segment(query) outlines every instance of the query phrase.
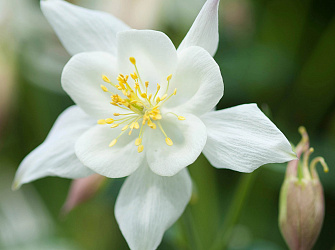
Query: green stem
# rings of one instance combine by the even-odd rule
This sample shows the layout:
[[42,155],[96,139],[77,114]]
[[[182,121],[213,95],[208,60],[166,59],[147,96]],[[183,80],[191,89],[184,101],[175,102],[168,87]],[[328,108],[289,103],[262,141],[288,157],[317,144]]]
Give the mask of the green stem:
[[182,217],[182,222],[183,230],[185,233],[187,240],[189,248],[189,249],[196,250],[202,249],[200,239],[198,235],[198,233],[194,224],[194,223],[191,212],[189,207],[187,207]]
[[221,250],[226,249],[232,234],[233,229],[239,218],[243,207],[249,194],[252,185],[256,177],[257,173],[251,174],[245,174],[241,177],[237,188],[236,189],[231,205],[227,214],[225,215],[226,219],[219,230],[216,239],[213,244],[211,250]]

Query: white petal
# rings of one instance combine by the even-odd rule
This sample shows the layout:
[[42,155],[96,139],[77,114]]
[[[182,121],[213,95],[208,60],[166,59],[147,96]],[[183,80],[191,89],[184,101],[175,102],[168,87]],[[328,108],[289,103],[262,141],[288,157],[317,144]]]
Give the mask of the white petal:
[[156,249],[160,243],[164,233],[181,215],[190,199],[192,191],[192,185],[190,177],[186,169],[172,177],[162,177],[155,174],[146,166],[142,166],[133,174],[127,178],[120,191],[115,207],[115,216],[122,232],[131,250],[147,250]]
[[139,154],[135,145],[135,141],[137,137],[134,132],[130,137],[127,132],[127,131],[118,139],[116,144],[112,147],[108,146],[121,132],[121,128],[110,128],[110,125],[96,125],[81,136],[77,141],[75,148],[76,153],[79,159],[88,167],[100,174],[110,178],[118,178],[128,176],[136,170],[142,162],[145,156],[145,152]]
[[148,143],[144,146],[148,148],[146,151],[148,164],[154,173],[163,176],[170,176],[174,175],[184,168],[193,163],[199,156],[205,146],[207,137],[206,128],[202,121],[194,115],[184,114],[186,120],[182,121],[179,120],[174,116],[170,114],[165,117],[161,122],[163,128],[168,137],[173,141],[173,146],[168,146],[165,141],[165,137],[158,127],[154,130],[150,129],[150,134],[148,134]]
[[85,177],[94,173],[80,162],[76,156],[74,150],[74,144],[78,137],[93,125],[96,122],[89,117],[77,106],[72,106],[64,111],[58,118],[45,141],[28,155],[21,163],[14,179],[13,188],[17,190],[21,185],[46,176],[56,176],[68,178],[80,178]]
[[167,80],[166,80],[169,75],[174,73],[177,62],[177,52],[172,42],[164,33],[150,30],[131,30],[118,33],[117,38],[117,45],[118,49],[117,54],[119,68],[122,74],[131,74],[134,70],[134,65],[129,60],[130,57],[134,57],[141,77],[143,81],[149,81],[149,85],[153,88],[149,93],[156,90],[156,84],[159,83],[163,86],[166,86]]
[[182,51],[179,55],[177,70],[170,83],[170,93],[177,87],[177,94],[169,99],[164,106],[165,107],[176,109],[176,112],[181,112],[192,113],[197,115],[201,115],[213,109],[222,97],[224,88],[222,77],[219,67],[213,58],[203,49],[199,47],[193,46]]
[[111,118],[114,112],[120,112],[120,109],[110,104],[111,98],[110,99],[111,94],[102,90],[101,85],[107,86],[109,90],[113,91],[117,89],[102,80],[102,75],[108,76],[110,80],[115,82],[118,74],[116,64],[115,57],[108,53],[102,52],[85,52],[73,56],[63,69],[62,78],[62,85],[64,89],[74,101],[79,106],[88,114],[97,119]]
[[258,108],[256,104],[246,104],[223,110],[210,112],[201,117],[207,128],[208,136],[207,143],[203,152],[212,165],[218,168],[226,168],[241,172],[251,172],[260,166],[269,163],[280,163],[296,159],[296,157],[292,150],[291,145],[283,134]]
[[178,48],[178,52],[179,52],[188,47],[193,46],[199,46],[203,48],[209,52],[213,57],[217,50],[219,40],[218,29],[218,12],[219,0],[207,0],[207,1],[198,15],[192,26],[184,39]]
[[118,19],[109,14],[103,12],[90,10],[76,6],[62,0],[47,0],[45,1],[41,1],[41,8],[45,16],[57,34],[67,51],[72,55],[82,52],[93,51],[106,51],[116,55],[116,33],[130,28],[128,26]]

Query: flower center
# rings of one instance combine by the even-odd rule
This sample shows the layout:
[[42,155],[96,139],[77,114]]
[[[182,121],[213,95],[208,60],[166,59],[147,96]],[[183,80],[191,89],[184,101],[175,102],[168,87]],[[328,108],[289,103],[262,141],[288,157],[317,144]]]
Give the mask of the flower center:
[[[135,71],[130,75],[134,82],[134,86],[132,89],[128,82],[129,75],[125,75],[119,74],[117,78],[118,84],[114,84],[106,75],[102,75],[102,80],[113,88],[122,92],[123,97],[109,90],[105,85],[101,85],[102,90],[111,94],[111,100],[110,104],[118,107],[128,112],[124,113],[113,113],[114,118],[99,119],[97,124],[112,124],[110,128],[115,128],[122,124],[121,134],[110,142],[109,147],[113,147],[117,142],[118,138],[128,131],[128,135],[131,135],[134,129],[139,131],[138,137],[135,141],[135,144],[138,148],[139,153],[143,151],[144,147],[142,143],[143,134],[146,127],[153,129],[159,128],[164,136],[167,145],[172,146],[173,142],[167,135],[162,126],[160,121],[162,117],[160,109],[162,105],[174,95],[177,93],[177,89],[174,89],[174,92],[168,96],[168,91],[171,78],[172,80],[172,75],[167,76],[167,86],[163,95],[159,96],[159,92],[161,87],[157,82],[157,91],[153,94],[148,92],[149,81],[143,83],[136,65],[136,61],[134,57],[130,57],[129,60],[135,66]],[[169,112],[169,114],[175,115],[180,120],[185,120],[185,117]]]

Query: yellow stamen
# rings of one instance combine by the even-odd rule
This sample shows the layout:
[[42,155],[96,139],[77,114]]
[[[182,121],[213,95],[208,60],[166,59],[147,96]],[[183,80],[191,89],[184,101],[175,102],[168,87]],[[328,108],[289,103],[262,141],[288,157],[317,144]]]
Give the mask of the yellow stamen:
[[148,126],[153,129],[156,129],[156,124],[154,123],[150,120],[148,122]]
[[[148,85],[149,87],[149,81],[142,81],[136,63],[136,59],[130,56],[129,61],[134,65],[135,71],[128,75],[119,74],[116,79],[117,79],[118,84],[114,84],[106,75],[102,75],[103,81],[109,83],[114,88],[120,91],[123,94],[114,94],[104,84],[100,86],[103,91],[111,94],[110,104],[121,109],[128,110],[124,113],[120,112],[113,113],[115,117],[121,116],[121,118],[109,118],[98,120],[98,124],[111,124],[111,128],[115,128],[122,125],[121,133],[109,145],[110,147],[114,146],[121,135],[122,136],[129,128],[129,136],[135,130],[140,128],[138,137],[135,141],[135,144],[138,148],[139,153],[143,151],[144,147],[142,144],[143,135],[147,124],[149,128],[156,129],[158,125],[164,135],[166,144],[172,147],[173,141],[167,136],[160,123],[161,118],[162,120],[161,108],[164,103],[174,95],[176,95],[177,89],[175,89],[173,93],[168,95],[169,85],[172,78],[171,74],[167,76],[166,90],[164,89],[165,93],[160,93],[161,86],[158,82],[155,94],[149,92]],[[185,120],[186,118],[170,112],[178,118],[178,120]],[[132,84],[128,83],[129,75],[131,78]]]
[[137,80],[138,78],[137,73],[135,72],[132,74],[130,74],[133,80]]
[[100,85],[101,89],[105,92],[108,92],[108,90],[106,86],[102,85]]
[[162,119],[162,116],[159,114],[152,116],[153,121],[154,120],[158,120]]
[[127,125],[125,126],[120,130],[124,131],[127,130],[129,125]]
[[132,64],[135,65],[136,63],[136,61],[134,57],[130,57],[129,59]]
[[108,124],[112,124],[114,121],[115,120],[111,118],[107,118],[106,120],[105,118],[105,122]]
[[142,143],[142,139],[141,138],[137,138],[135,141],[135,145],[138,146]]
[[114,139],[109,145],[109,147],[113,147],[117,142],[117,139]]
[[162,102],[167,96],[167,94],[164,94],[160,99]]
[[169,138],[167,137],[165,140],[165,141],[168,146],[172,146],[173,145],[173,141]]
[[144,147],[143,145],[139,145],[138,148],[138,153],[141,153],[143,151]]
[[111,83],[110,79],[105,75],[102,75],[102,78],[104,82]]
[[107,124],[106,123],[105,119],[101,119],[96,122],[101,125]]

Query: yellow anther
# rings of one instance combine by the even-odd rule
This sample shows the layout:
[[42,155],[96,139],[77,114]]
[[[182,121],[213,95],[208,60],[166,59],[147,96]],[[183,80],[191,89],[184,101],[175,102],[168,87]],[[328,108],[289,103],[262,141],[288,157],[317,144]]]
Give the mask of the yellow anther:
[[161,90],[160,89],[160,85],[158,83],[157,85],[157,91]]
[[128,129],[128,125],[125,126],[120,130],[124,131]]
[[100,85],[101,89],[105,92],[108,92],[108,90],[106,86],[102,85]]
[[158,120],[162,119],[162,116],[159,114],[155,114],[157,115],[153,115],[151,116],[153,120]]
[[111,118],[107,118],[106,120],[105,118],[105,122],[108,124],[111,124],[115,121]]
[[146,88],[148,88],[149,82],[147,80],[145,83]]
[[155,123],[153,123],[150,125],[148,124],[149,127],[153,129],[157,129],[155,128],[157,127]]
[[111,83],[110,79],[105,75],[102,75],[102,78],[104,82]]
[[138,148],[138,153],[141,153],[143,151],[144,147],[143,145],[139,145]]
[[173,93],[173,95],[176,95],[177,91],[177,89],[176,87]]
[[147,98],[147,94],[146,93],[142,93],[141,96],[143,98]]
[[130,129],[133,129],[135,125],[135,122],[133,122],[132,124],[131,122]]
[[150,101],[152,97],[152,94],[149,94],[148,100]]
[[139,127],[140,127],[138,122],[135,122],[134,127],[135,129],[139,129]]
[[128,134],[130,136],[131,135],[133,130],[131,129]]
[[137,80],[138,78],[137,74],[135,71],[134,74],[130,74],[133,80]]
[[112,125],[111,128],[114,128],[120,126],[118,125],[120,124],[116,123]]
[[119,84],[121,89],[117,88],[120,90],[122,90],[126,89],[126,88],[123,83],[124,82],[119,81]]
[[117,142],[117,139],[114,139],[109,145],[109,147],[113,147]]
[[167,94],[164,94],[160,99],[162,102],[167,96]]
[[134,57],[130,57],[129,59],[132,64],[135,65],[136,63],[136,61]]
[[167,77],[167,81],[170,81],[172,78],[172,74],[171,74]]
[[169,138],[167,137],[165,140],[165,141],[168,146],[172,146],[173,145],[173,141]]
[[97,124],[103,125],[107,123],[106,122],[104,119],[101,119],[97,121]]
[[156,99],[156,103],[159,103],[161,101],[160,97],[157,97]]
[[127,74],[125,77],[125,81],[126,83],[129,77]]
[[186,120],[186,118],[182,116],[178,116],[178,120]]
[[135,145],[137,146],[141,145],[142,139],[143,138],[137,138],[135,141]]
[[116,116],[120,116],[120,114],[119,113],[115,113],[112,115]]
[[122,90],[122,87],[118,86],[117,87],[118,90]]

